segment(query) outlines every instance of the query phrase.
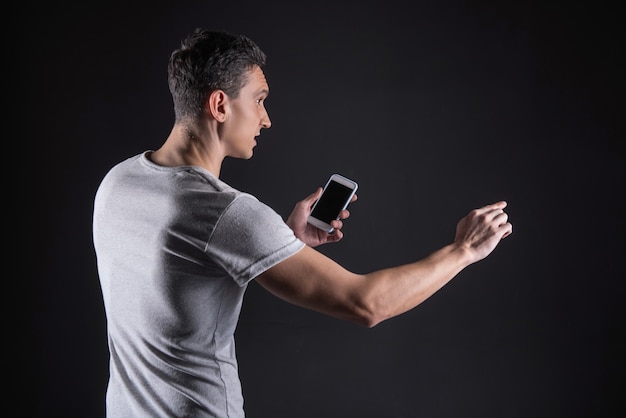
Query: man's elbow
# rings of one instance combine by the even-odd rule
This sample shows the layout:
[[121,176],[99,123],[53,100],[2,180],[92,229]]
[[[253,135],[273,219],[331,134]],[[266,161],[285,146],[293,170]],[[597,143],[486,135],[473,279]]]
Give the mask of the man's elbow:
[[360,325],[367,328],[372,328],[379,324],[382,320],[377,319],[373,317],[369,317],[365,318],[365,317],[360,319],[359,324]]
[[354,305],[354,315],[355,313],[354,322],[367,328],[372,328],[390,317],[389,313],[385,306],[374,301],[370,301],[363,299]]

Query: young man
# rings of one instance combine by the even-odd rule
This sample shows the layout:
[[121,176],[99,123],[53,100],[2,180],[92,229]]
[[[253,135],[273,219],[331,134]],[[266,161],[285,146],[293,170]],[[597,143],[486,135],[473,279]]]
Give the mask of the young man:
[[370,327],[413,308],[433,294],[467,266],[486,257],[513,230],[504,211],[505,201],[474,210],[458,222],[455,241],[419,261],[366,274],[353,274],[312,247],[342,239],[342,221],[350,215],[346,209],[332,225],[336,231],[331,235],[306,223],[312,205],[320,196],[321,188],[297,204],[285,223],[274,211],[249,194],[242,193],[219,180],[221,165],[226,157],[251,159],[258,134],[272,125],[263,103],[270,91],[263,72],[266,56],[249,38],[226,33],[197,30],[171,56],[168,67],[169,85],[174,104],[175,123],[167,139],[157,150],[144,152],[114,166],[103,180],[94,199],[93,234],[107,321],[110,356],[110,375],[106,399],[107,417],[181,416],[244,417],[243,400],[235,356],[234,333],[247,284],[253,279],[277,296],[291,303]]

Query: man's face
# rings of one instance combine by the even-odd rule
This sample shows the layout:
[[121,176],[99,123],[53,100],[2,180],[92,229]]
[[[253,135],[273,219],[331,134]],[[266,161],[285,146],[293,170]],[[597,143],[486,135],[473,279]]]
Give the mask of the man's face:
[[262,69],[257,66],[250,72],[248,81],[241,90],[239,95],[236,99],[229,98],[230,104],[230,112],[223,126],[223,137],[226,156],[248,159],[253,156],[253,149],[257,144],[255,138],[260,135],[261,128],[269,128],[271,124],[264,102],[269,93],[269,87]]

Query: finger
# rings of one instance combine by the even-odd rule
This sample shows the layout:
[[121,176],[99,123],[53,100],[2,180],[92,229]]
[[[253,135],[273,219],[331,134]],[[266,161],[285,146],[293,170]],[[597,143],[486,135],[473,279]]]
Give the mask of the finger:
[[495,203],[481,207],[481,208],[476,209],[476,213],[478,214],[482,214],[491,212],[495,210],[502,210],[507,206],[507,202],[505,201],[500,201]]
[[312,206],[315,201],[318,200],[321,194],[323,189],[320,187],[318,187],[315,192],[314,192],[301,201],[308,207]]
[[343,222],[340,220],[332,220],[330,224],[335,230],[339,231],[343,226]]
[[321,196],[323,189],[322,187],[318,187],[307,199],[308,200],[314,201],[318,199]]
[[500,228],[502,232],[501,239],[503,239],[507,237],[512,234],[512,224],[508,222],[500,226]]
[[328,241],[333,242],[335,242],[340,240],[343,238],[343,234],[339,229],[335,229],[333,233],[333,234],[328,236]]
[[493,222],[497,222],[498,225],[502,225],[504,223],[508,220],[508,214],[501,209],[494,209],[494,210],[488,213],[488,215],[492,216],[492,220]]
[[357,200],[358,198],[357,194],[355,193],[352,197],[350,201],[351,203]]
[[346,219],[350,216],[350,214],[349,210],[345,209],[341,211],[339,216],[341,220]]

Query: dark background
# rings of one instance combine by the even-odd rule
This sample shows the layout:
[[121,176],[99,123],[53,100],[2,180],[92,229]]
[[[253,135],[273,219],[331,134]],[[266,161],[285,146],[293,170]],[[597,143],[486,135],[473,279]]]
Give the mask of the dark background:
[[182,0],[154,2],[91,2],[67,8],[57,3],[11,5],[5,17],[18,27],[5,37],[5,86],[16,97],[7,120],[17,152],[28,183],[13,195],[20,201],[29,201],[26,255],[19,255],[32,280],[17,279],[20,314],[31,322],[26,338],[19,331],[6,337],[16,356],[29,354],[11,386],[30,400],[20,406],[28,417],[102,417],[108,369],[105,320],[91,237],[92,202],[100,179],[113,164],[134,154],[159,147],[171,129],[173,113],[166,80],[167,58],[188,32],[199,26],[247,34],[269,54],[265,71],[272,91],[266,103],[274,126],[263,132],[251,161],[226,160],[221,178],[237,188],[253,193],[286,217],[294,205],[337,171],[360,182],[359,201],[353,205],[343,242],[319,248],[352,271],[364,272],[418,259],[452,240],[457,221],[473,208],[505,198],[514,231],[486,260],[471,266],[418,308],[368,330],[289,305],[251,283],[236,336],[248,417],[610,417],[624,412],[625,256],[624,115],[622,16],[610,3],[461,1],[403,2],[218,2]]

